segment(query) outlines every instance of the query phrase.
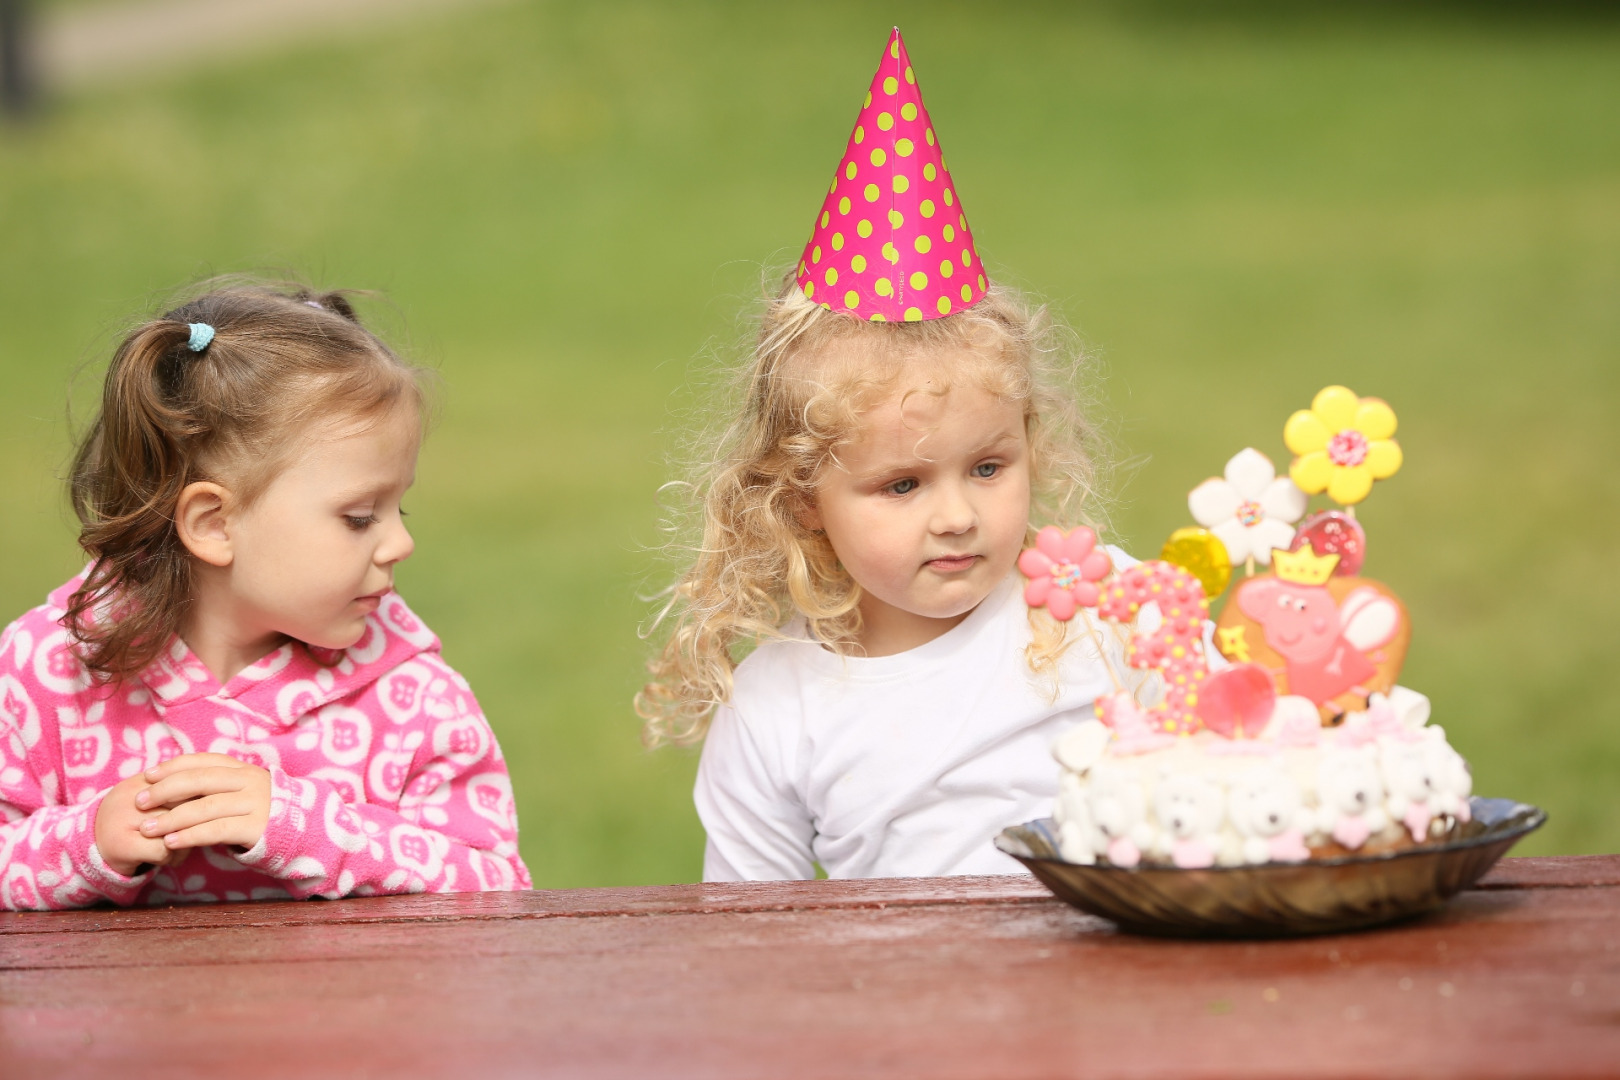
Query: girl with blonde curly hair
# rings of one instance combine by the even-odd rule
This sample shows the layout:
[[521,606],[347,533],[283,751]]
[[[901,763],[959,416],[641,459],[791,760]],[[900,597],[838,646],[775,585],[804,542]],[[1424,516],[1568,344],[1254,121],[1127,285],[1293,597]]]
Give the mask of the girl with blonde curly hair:
[[708,448],[693,489],[702,531],[659,619],[667,633],[637,704],[649,745],[705,743],[694,797],[707,834],[705,880],[809,878],[820,867],[833,878],[1014,872],[1016,864],[990,847],[1000,828],[1045,813],[1058,785],[1049,745],[1112,686],[1092,641],[1025,607],[1014,565],[1038,522],[1085,521],[1095,510],[1096,440],[1074,397],[1080,357],[1043,311],[986,279],[896,31],[802,260],[766,310],[742,377],[735,416]]

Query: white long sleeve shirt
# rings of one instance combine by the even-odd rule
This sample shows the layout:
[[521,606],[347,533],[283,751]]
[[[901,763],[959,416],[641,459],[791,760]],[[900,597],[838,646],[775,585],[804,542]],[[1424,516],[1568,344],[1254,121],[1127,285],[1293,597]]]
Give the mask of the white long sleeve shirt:
[[[1070,643],[1054,675],[1032,673],[1023,652],[1032,634],[1018,576],[1014,573],[952,630],[919,648],[880,658],[844,657],[809,639],[802,619],[785,627],[787,639],[764,643],[737,668],[731,702],[717,711],[704,746],[695,791],[695,804],[708,835],[703,878],[714,881],[812,878],[816,862],[833,878],[1017,873],[1020,865],[991,846],[1001,828],[1048,814],[1060,772],[1050,753],[1054,738],[1091,714],[1093,702],[1113,685],[1080,618],[1070,625]],[[1100,629],[1116,670],[1123,670],[1113,636]],[[1114,551],[1117,566],[1134,561]]]

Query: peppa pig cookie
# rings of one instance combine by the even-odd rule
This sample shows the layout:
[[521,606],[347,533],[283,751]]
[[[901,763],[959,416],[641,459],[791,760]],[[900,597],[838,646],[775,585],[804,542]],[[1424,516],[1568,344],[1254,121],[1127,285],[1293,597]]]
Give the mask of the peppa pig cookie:
[[[1368,543],[1354,507],[1401,466],[1392,408],[1335,385],[1288,420],[1284,442],[1298,455],[1283,477],[1267,457],[1252,447],[1229,459],[1223,474],[1195,487],[1188,504],[1198,526],[1177,530],[1156,560],[1123,568],[1085,564],[1095,537],[1053,531],[1020,564],[1031,579],[1028,600],[1062,614],[1085,606],[1113,629],[1121,646],[1115,693],[1098,699],[1094,716],[1067,732],[1053,749],[1063,770],[1053,812],[1062,856],[1074,863],[1197,869],[1380,854],[1448,838],[1469,818],[1470,775],[1466,764],[1429,717],[1428,699],[1396,683],[1412,635],[1408,611],[1390,588],[1361,574]],[[1308,513],[1309,495],[1323,495],[1340,505]],[[1211,603],[1227,594],[1216,624],[1206,622]]]
[[1222,655],[1233,662],[1258,664],[1271,673],[1278,692],[1306,698],[1319,707],[1324,724],[1337,725],[1351,711],[1365,710],[1372,693],[1388,693],[1397,680],[1410,638],[1410,625],[1404,605],[1386,585],[1366,578],[1331,576],[1338,556],[1318,556],[1306,549],[1275,553],[1273,572],[1242,581],[1218,619],[1215,642]]

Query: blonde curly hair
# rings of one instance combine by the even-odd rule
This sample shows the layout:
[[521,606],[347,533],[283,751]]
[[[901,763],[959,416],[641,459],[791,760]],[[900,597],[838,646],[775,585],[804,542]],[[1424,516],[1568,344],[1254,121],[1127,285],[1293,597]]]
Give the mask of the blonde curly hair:
[[[757,340],[732,380],[729,420],[692,447],[692,480],[668,485],[687,494],[686,521],[671,522],[670,554],[685,564],[647,633],[666,632],[649,666],[651,678],[634,700],[648,747],[701,742],[715,708],[730,698],[733,671],[746,649],[775,636],[794,613],[803,615],[814,638],[847,653],[860,628],[860,586],[843,571],[827,537],[800,522],[837,450],[855,434],[865,410],[888,394],[908,364],[921,354],[951,352],[957,359],[948,374],[965,375],[994,395],[1024,404],[1034,519],[1100,525],[1101,435],[1083,414],[1080,389],[1085,357],[1070,333],[1008,286],[992,285],[983,301],[955,315],[919,322],[870,322],[833,312],[805,298],[790,277],[766,306]],[[1032,612],[1035,635],[1027,655],[1033,671],[1051,670],[1066,645],[1063,625]]]

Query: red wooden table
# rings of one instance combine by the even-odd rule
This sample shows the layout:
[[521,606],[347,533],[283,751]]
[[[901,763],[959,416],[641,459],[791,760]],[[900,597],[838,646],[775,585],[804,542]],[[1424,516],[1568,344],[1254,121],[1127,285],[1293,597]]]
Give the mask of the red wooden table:
[[681,886],[0,915],[0,1078],[42,1077],[597,1076],[659,1077],[1458,1076],[1620,1076],[1620,856],[1507,860],[1440,914],[1378,931],[1285,941],[1190,942],[1126,936],[1055,901],[1029,877]]

